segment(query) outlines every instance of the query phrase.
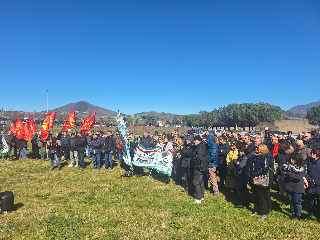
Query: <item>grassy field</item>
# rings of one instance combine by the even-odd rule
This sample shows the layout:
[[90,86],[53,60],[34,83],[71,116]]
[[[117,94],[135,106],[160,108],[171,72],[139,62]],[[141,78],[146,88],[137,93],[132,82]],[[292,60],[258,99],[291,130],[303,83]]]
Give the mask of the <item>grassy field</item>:
[[69,169],[65,162],[61,171],[55,170],[51,172],[50,161],[27,159],[12,161],[0,161],[0,191],[10,190],[14,192],[17,211],[0,215],[0,239],[320,239],[320,223],[315,220],[300,220],[288,221],[288,206],[282,205],[274,199],[273,211],[264,221],[258,216],[250,216],[250,209],[238,209],[233,206],[237,203],[237,198],[232,196],[228,190],[213,200],[209,191],[205,191],[205,199],[201,205],[194,204],[194,199],[186,194],[181,186],[174,185],[172,181],[168,185],[154,178],[146,176],[142,177],[120,178],[124,171],[117,165],[112,172],[101,170],[93,170],[91,161],[86,158],[87,166],[84,172],[74,167]]

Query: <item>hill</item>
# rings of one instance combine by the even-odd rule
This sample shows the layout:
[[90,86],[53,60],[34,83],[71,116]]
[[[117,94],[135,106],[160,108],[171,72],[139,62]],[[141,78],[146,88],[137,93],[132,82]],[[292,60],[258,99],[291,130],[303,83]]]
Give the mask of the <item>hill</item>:
[[61,107],[51,110],[57,112],[57,114],[68,114],[73,110],[75,110],[76,111],[78,115],[86,115],[93,114],[96,110],[96,115],[99,116],[115,116],[117,112],[110,110],[95,106],[85,101],[78,101],[80,102],[71,103]]
[[305,105],[299,105],[295,106],[288,110],[290,112],[301,113],[305,112],[306,113],[307,111],[313,107],[320,105],[320,99],[319,101],[310,103]]
[[286,111],[285,112],[285,116],[292,117],[306,117],[307,111],[313,107],[318,106],[320,105],[320,99],[319,101],[310,103],[305,105],[299,105],[295,106],[290,109]]

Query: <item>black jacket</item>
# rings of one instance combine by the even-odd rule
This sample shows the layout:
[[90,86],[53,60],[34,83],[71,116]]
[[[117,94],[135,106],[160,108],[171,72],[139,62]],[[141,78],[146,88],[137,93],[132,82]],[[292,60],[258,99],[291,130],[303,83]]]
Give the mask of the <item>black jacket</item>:
[[[238,159],[235,162],[236,169],[237,173],[237,177],[242,178],[240,179],[244,179],[248,178],[246,176],[246,166],[248,158],[244,153],[243,155],[239,155]],[[238,163],[240,164],[237,164]]]
[[[308,158],[306,162],[307,166],[307,170],[306,179],[307,179],[309,183],[309,187],[307,188],[307,192],[311,194],[316,194],[320,195],[320,159],[317,160],[317,161],[311,158]],[[314,180],[315,184],[311,184]],[[311,183],[310,180],[313,180]]]
[[218,149],[218,164],[226,164],[226,159],[227,155],[230,151],[230,146],[227,142],[223,144],[219,144]]
[[304,193],[305,191],[303,177],[305,176],[306,172],[306,168],[305,166],[299,167],[295,166],[288,162],[288,163],[283,164],[281,168],[282,168],[283,173],[284,185],[285,190],[288,191],[296,193]]
[[191,160],[193,156],[193,148],[191,144],[187,145],[186,142],[182,150],[181,151],[181,167],[190,167]]
[[149,135],[148,137],[144,138],[146,137],[141,137],[140,139],[140,143],[143,147],[148,148],[152,148],[153,146],[153,141],[151,137]]
[[208,169],[208,163],[207,152],[205,144],[202,140],[199,144],[194,146],[193,157],[192,156],[193,163],[195,167],[198,171],[207,171]]
[[102,149],[107,152],[113,151],[113,152],[115,151],[117,146],[116,143],[116,139],[112,136],[108,137],[110,136],[107,136],[104,141],[104,145],[103,145]]
[[75,151],[76,143],[76,138],[71,138],[73,137],[69,138],[68,142],[68,146],[70,151]]
[[87,137],[83,135],[84,136],[78,137],[75,139],[75,147],[78,152],[84,152],[86,151],[87,141]]
[[267,154],[268,155],[254,153],[254,154],[249,157],[247,161],[246,169],[246,173],[249,178],[250,181],[252,181],[252,178],[257,177],[263,175],[267,175],[269,172],[269,185],[270,187],[273,181],[273,175],[274,165],[273,158],[271,155]]
[[249,142],[251,143],[247,146],[249,147],[246,147],[244,151],[246,155],[251,155],[255,150],[255,146],[253,142]]
[[102,152],[101,151],[102,146],[101,139],[99,138],[95,139],[93,138],[91,142],[91,145],[92,151],[94,154]]

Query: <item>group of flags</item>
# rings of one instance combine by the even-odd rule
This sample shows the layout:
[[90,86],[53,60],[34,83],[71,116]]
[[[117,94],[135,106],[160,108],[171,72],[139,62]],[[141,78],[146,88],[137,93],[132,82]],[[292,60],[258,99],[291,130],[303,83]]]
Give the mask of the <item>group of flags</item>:
[[14,133],[15,135],[19,140],[23,138],[27,141],[31,138],[33,133],[36,132],[36,127],[35,125],[32,117],[30,117],[25,124],[19,119],[17,120],[9,131]]
[[[14,133],[15,135],[19,140],[23,138],[27,141],[31,138],[33,133],[37,131],[32,117],[31,116],[25,124],[19,119],[17,120],[9,131]],[[46,115],[46,116],[42,125],[41,132],[42,137],[44,141],[46,141],[48,134],[49,129],[53,128],[54,122],[56,116],[56,112],[51,112]],[[81,131],[85,134],[87,134],[94,125],[95,123],[95,119],[96,111],[93,115],[85,119],[81,124]],[[73,110],[68,116],[63,126],[63,130],[66,131],[66,129],[72,129],[75,125],[76,121],[76,117],[75,110]]]

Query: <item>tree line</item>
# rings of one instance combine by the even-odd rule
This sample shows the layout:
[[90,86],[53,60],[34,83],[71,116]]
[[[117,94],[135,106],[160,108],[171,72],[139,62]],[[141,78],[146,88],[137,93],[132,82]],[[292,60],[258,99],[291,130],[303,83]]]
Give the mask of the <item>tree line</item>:
[[202,111],[198,114],[184,115],[182,121],[185,126],[192,127],[212,128],[217,127],[227,127],[229,130],[231,126],[235,128],[240,127],[244,128],[247,127],[254,127],[261,122],[268,122],[272,123],[283,120],[284,118],[283,114],[284,112],[280,107],[268,104],[269,103],[260,102],[256,104],[251,103],[235,104],[230,104],[225,107],[221,107],[210,112]]

